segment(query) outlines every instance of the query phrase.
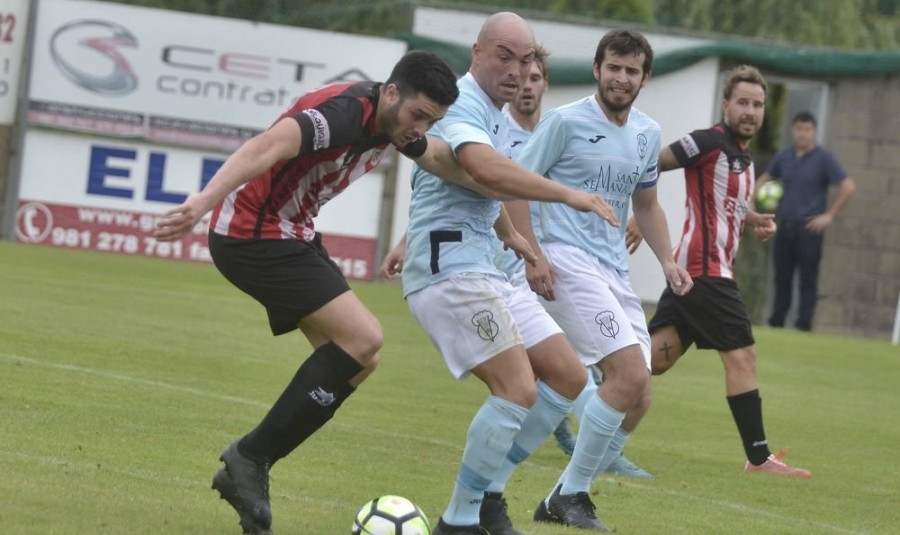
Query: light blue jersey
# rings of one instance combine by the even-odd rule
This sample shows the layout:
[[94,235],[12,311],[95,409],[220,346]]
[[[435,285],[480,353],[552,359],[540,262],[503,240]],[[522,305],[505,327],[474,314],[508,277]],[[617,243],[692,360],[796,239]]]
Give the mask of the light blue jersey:
[[560,242],[580,248],[621,272],[628,271],[624,232],[628,217],[630,197],[635,189],[655,186],[658,178],[658,161],[660,146],[660,128],[657,122],[633,107],[625,125],[619,126],[609,121],[593,95],[551,110],[544,115],[519,157],[519,163],[535,172],[574,189],[602,196],[616,212],[621,227],[614,227],[593,213],[580,212],[560,203],[539,203],[541,243]]
[[[493,263],[493,243],[496,239],[493,226],[500,212],[500,202],[447,182],[415,166],[412,175],[412,192],[406,251],[402,275],[404,296],[459,273],[467,272],[484,273],[504,278]],[[480,143],[492,146],[508,157],[510,144],[508,125],[501,112],[478,85],[470,73],[458,79],[459,96],[446,115],[427,134],[447,142],[455,152],[465,143]]]
[[[524,272],[524,260],[518,258],[513,251],[504,249],[502,242],[498,239],[494,243],[494,259],[496,267],[506,274],[511,282],[521,273]],[[522,149],[533,133],[521,127],[506,108],[503,113],[509,127],[510,157],[516,161]],[[538,202],[529,202],[532,219],[532,224],[535,235],[539,238]]]

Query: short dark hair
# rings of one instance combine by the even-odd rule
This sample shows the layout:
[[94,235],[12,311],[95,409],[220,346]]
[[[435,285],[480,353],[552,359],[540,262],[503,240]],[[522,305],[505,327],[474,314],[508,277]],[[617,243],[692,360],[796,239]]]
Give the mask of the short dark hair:
[[407,53],[397,62],[385,84],[395,84],[403,98],[420,92],[430,99],[443,106],[450,106],[458,99],[459,91],[456,84],[456,76],[446,62],[439,56],[433,53],[424,51],[412,51]]
[[643,53],[645,56],[643,66],[644,74],[650,73],[652,67],[653,55],[652,47],[644,36],[636,31],[628,29],[616,29],[608,32],[602,37],[597,47],[594,60],[598,67],[601,66],[607,49],[618,55],[637,55]]
[[767,84],[764,78],[757,68],[749,65],[740,65],[730,70],[727,74],[723,88],[723,96],[724,100],[730,100],[732,94],[734,89],[737,84],[743,82],[760,85],[767,94]]
[[795,115],[792,121],[792,125],[800,122],[807,123],[811,123],[814,127],[818,126],[815,118],[810,112],[806,111],[802,111]]

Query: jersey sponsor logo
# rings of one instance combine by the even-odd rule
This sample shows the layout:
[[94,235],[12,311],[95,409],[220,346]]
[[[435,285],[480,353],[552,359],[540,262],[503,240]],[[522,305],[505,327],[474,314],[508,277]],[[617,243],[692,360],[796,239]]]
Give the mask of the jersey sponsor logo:
[[619,325],[615,318],[614,312],[609,311],[605,311],[598,313],[595,317],[595,322],[600,325],[600,333],[607,337],[615,338],[619,331]]
[[680,145],[686,154],[688,158],[694,157],[700,154],[700,149],[696,142],[692,136],[688,135],[680,139],[679,142]]
[[320,405],[324,407],[330,406],[336,400],[336,396],[332,393],[325,390],[321,387],[316,388],[316,389],[309,392],[309,395],[311,399]]
[[312,146],[314,152],[328,147],[330,142],[330,132],[328,123],[323,114],[314,109],[308,109],[303,112],[310,118],[313,124],[313,134]]
[[476,331],[479,337],[484,340],[493,342],[499,333],[499,326],[493,319],[493,312],[486,310],[482,310],[473,315],[471,320],[472,324],[476,326]]
[[648,145],[648,140],[646,136],[642,133],[637,135],[637,143],[639,156],[642,160],[646,156]]
[[602,139],[606,138],[606,136],[599,134],[590,139],[589,137],[588,141],[594,144],[598,142]]

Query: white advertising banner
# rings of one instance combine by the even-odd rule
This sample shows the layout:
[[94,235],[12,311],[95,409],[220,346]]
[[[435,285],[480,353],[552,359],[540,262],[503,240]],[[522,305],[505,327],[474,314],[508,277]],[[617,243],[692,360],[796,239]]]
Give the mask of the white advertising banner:
[[400,41],[100,2],[67,0],[41,0],[36,24],[28,120],[33,124],[106,135],[127,137],[174,145],[232,151],[247,138],[269,126],[274,119],[298,97],[316,87],[340,81],[385,80],[407,46]]
[[[32,130],[26,134],[22,174],[28,179],[22,181],[15,219],[15,237],[17,242],[197,261],[209,261],[206,237],[208,220],[201,221],[190,234],[173,243],[157,242],[151,234],[161,214],[204,186],[224,161],[225,156],[217,153],[158,146],[136,141],[119,141],[46,131]],[[325,246],[347,277],[365,279],[374,278],[378,205],[371,199],[380,199],[383,176],[372,174],[361,179],[344,193],[324,206],[317,222],[328,221],[331,225],[319,224]]]
[[[175,243],[158,243],[151,234],[160,215],[204,187],[231,152],[247,139],[268,127],[297,98],[317,87],[342,81],[385,80],[406,49],[405,42],[123,5],[81,0],[41,0],[37,13],[25,140],[14,233],[17,242],[208,262],[207,221],[199,223],[192,234]],[[372,172],[325,206],[316,221],[326,247],[348,278],[374,278],[379,210],[385,176]],[[0,33],[5,31],[3,16],[0,12]]]
[[26,33],[30,3],[29,0],[0,0],[0,125],[11,125],[15,121],[19,79],[23,61],[22,54],[27,37]]

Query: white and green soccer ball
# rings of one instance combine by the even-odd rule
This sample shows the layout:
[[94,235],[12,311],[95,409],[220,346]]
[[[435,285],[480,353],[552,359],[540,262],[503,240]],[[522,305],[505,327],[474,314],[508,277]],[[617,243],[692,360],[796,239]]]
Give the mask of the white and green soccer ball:
[[758,211],[765,213],[774,213],[777,209],[784,192],[782,183],[779,181],[768,181],[761,186],[756,196],[756,203]]
[[403,497],[391,495],[386,495],[374,499],[364,505],[357,514],[352,527],[351,535],[431,535],[431,529],[424,512],[413,502]]

